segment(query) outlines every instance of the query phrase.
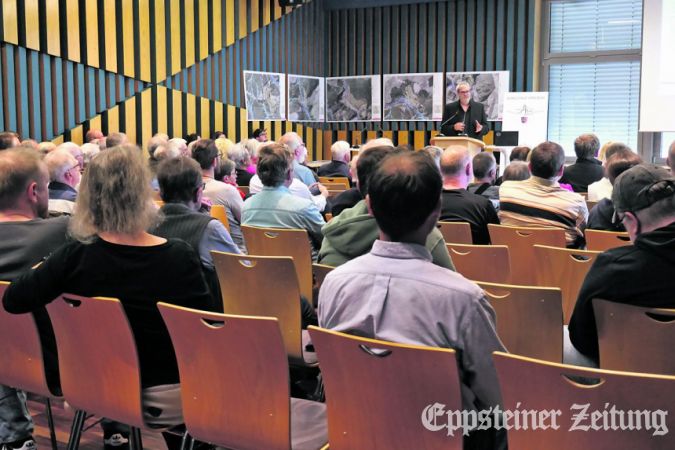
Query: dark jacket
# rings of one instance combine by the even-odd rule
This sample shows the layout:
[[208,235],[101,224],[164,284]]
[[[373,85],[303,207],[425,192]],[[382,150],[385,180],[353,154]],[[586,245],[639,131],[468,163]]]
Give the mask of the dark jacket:
[[49,192],[49,199],[56,200],[63,200],[74,201],[76,200],[77,192],[74,188],[64,183],[59,182],[55,181],[51,181],[48,186]]
[[[454,124],[464,121],[466,125],[465,132],[469,137],[482,140],[482,136],[488,133],[490,129],[485,111],[484,105],[480,103],[471,100],[469,104],[469,108],[466,112],[461,108],[459,100],[445,105],[441,123],[448,121],[441,129],[442,133],[447,136],[457,136],[461,133],[453,128]],[[475,132],[475,122],[478,121],[483,127],[480,133]]]
[[626,232],[625,228],[620,220],[613,221],[615,211],[611,199],[603,198],[592,209],[589,213],[589,218],[587,224],[587,229],[621,232]]
[[633,245],[614,248],[599,255],[584,280],[569,325],[570,340],[576,349],[597,361],[598,357],[598,339],[592,300],[596,298],[644,307],[656,307],[671,308],[675,307],[675,239],[675,221],[669,225],[653,231],[641,234],[636,239]]
[[569,166],[565,167],[563,175],[559,182],[562,183],[570,184],[575,192],[588,192],[588,185],[603,178],[603,172],[602,163],[598,160],[594,158],[578,158],[576,162]]
[[347,163],[340,161],[334,161],[334,160],[319,167],[317,172],[319,176],[326,177],[347,177],[351,184],[351,177],[349,171],[349,167]]

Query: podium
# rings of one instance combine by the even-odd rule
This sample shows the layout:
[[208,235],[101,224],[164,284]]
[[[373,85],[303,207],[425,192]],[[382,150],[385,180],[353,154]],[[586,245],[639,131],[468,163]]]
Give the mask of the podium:
[[430,141],[431,145],[437,146],[441,148],[445,148],[451,145],[458,145],[467,148],[472,158],[478,153],[479,153],[484,149],[485,145],[483,141],[465,136],[455,136],[451,137],[441,136],[435,136]]

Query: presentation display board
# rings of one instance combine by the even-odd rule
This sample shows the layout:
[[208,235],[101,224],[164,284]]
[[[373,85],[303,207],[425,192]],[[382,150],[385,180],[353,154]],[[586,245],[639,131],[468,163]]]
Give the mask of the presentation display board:
[[518,131],[518,145],[533,147],[547,140],[548,114],[548,92],[506,92],[504,98],[502,131]]
[[367,76],[337,77],[326,78],[326,122],[346,122],[377,121],[381,120],[381,88],[379,75]]
[[285,104],[286,94],[285,90],[286,86],[285,74],[279,73],[248,71],[243,71],[245,98],[248,121],[279,120],[286,120],[286,109]]
[[324,89],[325,83],[324,78],[288,74],[288,120],[298,122],[323,122],[325,117],[325,111],[324,104],[325,96]]
[[443,109],[443,73],[418,73],[414,74],[385,74],[383,82],[384,87],[383,98],[384,102],[383,111],[385,121],[434,121],[441,120]]
[[675,0],[644,0],[643,7],[643,21],[642,48],[639,131],[646,132],[675,131],[675,58],[673,58],[673,48],[675,48]]
[[467,82],[471,85],[472,99],[485,105],[485,109],[488,121],[498,121],[502,120],[502,113],[503,109],[504,95],[509,89],[509,71],[494,71],[492,72],[450,72],[446,73],[446,103],[450,103],[457,100],[456,88],[457,84],[463,81]]

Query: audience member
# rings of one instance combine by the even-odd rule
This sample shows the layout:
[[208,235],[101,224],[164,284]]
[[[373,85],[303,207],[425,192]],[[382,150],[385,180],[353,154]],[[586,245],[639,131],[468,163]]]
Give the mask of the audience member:
[[[531,151],[530,147],[522,146],[517,146],[512,149],[509,155],[509,165],[515,161],[529,162],[529,155]],[[504,180],[502,175],[496,179],[495,185],[500,186]]]
[[603,172],[601,163],[596,157],[600,148],[600,144],[596,135],[592,134],[583,134],[575,139],[574,144],[574,148],[577,158],[575,163],[565,168],[560,182],[570,184],[575,192],[587,192],[589,184],[600,180],[603,176]]
[[81,177],[80,170],[80,165],[70,152],[65,149],[58,149],[45,156],[44,161],[48,168],[50,181],[49,186],[49,210],[61,213],[72,214],[75,206],[75,201],[77,197],[77,187],[80,182]]
[[395,147],[391,139],[387,138],[375,138],[377,139],[372,139],[368,141],[360,147],[359,152],[362,152],[371,148],[378,147],[391,147],[392,149]]
[[81,146],[81,150],[83,155],[83,161],[85,170],[91,160],[100,152],[100,148],[98,144],[92,143],[86,143]]
[[19,146],[20,142],[19,138],[17,134],[13,132],[6,131],[4,132],[0,132],[0,151],[13,148]]
[[199,135],[196,133],[189,133],[191,134],[187,134],[184,139],[185,139],[187,145],[188,145],[201,139]]
[[286,145],[278,143],[272,143],[261,147],[259,154],[258,175],[264,187],[260,192],[245,201],[243,211],[242,224],[260,227],[287,228],[303,229],[307,230],[313,251],[313,260],[316,260],[316,253],[321,244],[323,237],[321,229],[325,222],[319,210],[312,201],[292,194],[289,188],[294,178],[293,169],[293,154]]
[[[122,146],[105,151],[91,163],[83,177],[75,212],[70,224],[70,232],[77,240],[60,248],[34,270],[25,272],[9,286],[3,299],[5,309],[11,313],[26,313],[41,308],[64,292],[87,296],[102,296],[118,298],[123,305],[135,338],[140,364],[145,419],[148,424],[176,425],[182,423],[179,382],[176,360],[167,330],[155,305],[159,300],[197,309],[207,309],[210,304],[210,296],[202,275],[197,255],[184,241],[159,238],[146,232],[156,219],[156,211],[151,200],[150,177],[138,147]],[[108,422],[104,426],[104,441],[117,443],[126,426]],[[166,264],[177,260],[180,264]]]
[[101,131],[97,129],[89,129],[85,135],[85,143],[96,143],[96,144],[105,137]]
[[442,221],[457,222],[468,222],[471,228],[473,243],[479,245],[490,244],[490,238],[487,226],[489,223],[498,224],[499,220],[497,213],[491,201],[486,197],[467,191],[467,187],[472,176],[472,162],[469,151],[464,146],[452,145],[446,148],[442,156],[440,169],[443,182],[443,188],[441,196],[442,204],[440,216]]
[[[250,174],[256,174],[256,167],[258,160],[258,149],[262,146],[261,142],[255,139],[249,139],[242,142],[244,146],[249,153],[251,161],[250,165],[247,169]],[[267,143],[271,143],[271,141],[264,141]]]
[[168,141],[169,145],[173,147],[179,152],[180,156],[191,157],[191,154],[188,152],[187,147],[187,143],[184,139],[180,138],[173,138]]
[[222,311],[222,302],[218,280],[210,250],[234,253],[241,253],[239,249],[222,223],[209,215],[198,212],[201,205],[204,186],[200,165],[194,160],[186,157],[179,157],[163,161],[159,164],[157,172],[161,199],[164,203],[160,210],[163,217],[162,221],[151,231],[159,237],[181,239],[188,243],[200,257],[202,268],[213,298],[211,309]]
[[318,176],[331,177],[347,177],[351,184],[351,177],[349,171],[349,164],[351,157],[351,149],[349,143],[342,141],[336,141],[331,147],[331,162],[330,162],[319,167],[318,172]]
[[622,303],[648,307],[675,308],[675,277],[675,182],[675,178],[662,168],[649,164],[635,166],[622,173],[615,181],[612,199],[616,212],[629,234],[633,245],[613,248],[598,256],[583,282],[569,325],[570,339],[575,348],[585,355],[597,361],[598,357],[597,332],[592,300],[597,298]]
[[38,147],[39,152],[44,155],[45,155],[52,151],[56,149],[56,145],[53,142],[49,141],[44,141],[46,142],[41,142]]
[[[617,219],[613,203],[610,198],[602,198],[589,213],[587,228],[590,229],[621,232],[625,231],[623,224]],[[642,163],[641,158],[630,150],[624,150],[612,154],[606,162],[606,173],[611,186],[612,186],[619,175],[632,167]]]
[[603,170],[604,175],[602,179],[593,183],[589,184],[587,199],[590,201],[599,201],[604,198],[611,199],[612,189],[612,184],[609,180],[607,173],[607,167],[608,161],[614,154],[619,153],[626,155],[635,154],[629,147],[622,143],[618,142],[612,142],[603,146],[604,151]]
[[[329,329],[392,342],[456,349],[460,374],[462,403],[465,410],[485,410],[501,403],[499,385],[492,360],[492,351],[506,351],[496,333],[495,314],[482,289],[458,274],[432,264],[431,255],[424,245],[430,232],[435,229],[439,217],[442,182],[439,172],[432,159],[422,152],[402,152],[385,158],[370,179],[366,201],[379,227],[379,239],[375,241],[370,252],[345,264],[329,273],[321,287],[319,299],[319,325]],[[465,443],[465,448],[494,448],[495,442],[487,443],[473,432]]]
[[129,143],[128,138],[125,133],[118,132],[114,132],[109,134],[106,138],[106,142],[105,147],[108,148],[112,148],[118,146],[125,145]]
[[220,138],[227,138],[223,131],[214,131],[213,133],[212,131],[210,138],[215,141],[216,140]]
[[578,248],[585,244],[582,231],[588,218],[588,212],[585,200],[581,195],[562,189],[557,182],[563,172],[565,158],[564,151],[559,144],[548,141],[540,144],[532,150],[529,165],[532,177],[523,181],[512,181],[504,182],[500,188],[500,206],[499,217],[502,224],[513,226],[550,227],[559,228],[565,231],[567,246]]
[[503,177],[503,181],[520,181],[528,179],[531,176],[529,167],[527,162],[523,161],[513,161],[508,165],[504,171]]
[[493,205],[497,209],[499,197],[499,187],[495,185],[497,174],[497,164],[495,158],[491,152],[484,151],[476,154],[473,158],[472,164],[473,168],[474,183],[470,183],[467,187],[467,191],[483,196],[492,201]]
[[297,178],[309,187],[315,184],[317,180],[311,169],[303,165],[307,157],[307,149],[301,137],[296,132],[288,132],[280,138],[279,143],[286,145],[294,155],[293,168],[294,176]]
[[267,132],[266,130],[262,128],[257,128],[259,129],[254,130],[252,136],[255,140],[261,143],[265,143],[268,142]]
[[235,169],[235,164],[232,160],[228,159],[221,159],[219,163],[214,172],[214,178],[219,181],[221,181],[232,186],[236,188],[243,201],[246,197],[245,193],[238,187],[237,180],[237,173]]
[[[66,242],[68,220],[64,217],[46,220],[48,213],[48,188],[49,176],[46,164],[42,162],[38,153],[30,150],[8,150],[0,152],[0,280],[12,281],[25,271],[29,270]],[[23,392],[7,386],[0,385],[0,447],[7,450],[16,449],[28,450],[36,448],[33,437],[33,422],[26,405],[26,396]],[[56,392],[60,391],[55,339],[46,310],[42,308],[34,313],[37,325],[42,337],[43,351],[49,387]]]
[[426,152],[434,161],[439,168],[440,171],[440,159],[443,152],[443,149],[440,147],[432,145],[428,145],[423,148],[422,151]]
[[[384,158],[396,150],[389,146],[382,147],[372,147],[359,154],[357,169],[357,185],[362,197],[353,207],[345,209],[336,217],[323,227],[324,238],[319,255],[319,263],[332,266],[338,266],[369,252],[378,236],[378,225],[374,218],[369,212],[364,198],[368,192],[371,178]],[[433,259],[434,264],[454,270],[445,242],[438,228],[433,228],[428,234],[425,244]]]
[[234,146],[233,142],[226,138],[221,138],[214,140],[215,144],[219,151],[220,160],[224,159],[229,158],[229,153],[230,149]]
[[331,206],[330,212],[334,218],[347,208],[351,208],[364,198],[359,190],[358,185],[357,164],[360,153],[357,153],[351,160],[349,168],[350,178],[352,181],[353,186],[345,191],[339,194],[331,199],[330,208]]
[[193,144],[193,148],[192,157],[200,164],[202,171],[202,175],[205,186],[203,190],[203,196],[210,200],[213,205],[224,205],[230,226],[230,233],[235,243],[238,245],[242,252],[246,252],[244,240],[240,226],[242,219],[242,215],[243,201],[237,189],[230,185],[217,180],[214,177],[215,168],[217,167],[220,159],[218,150],[214,142],[209,139],[200,139]]
[[251,164],[251,158],[249,153],[241,142],[229,149],[228,158],[234,162],[235,166],[236,177],[237,185],[242,186],[249,186],[253,174],[248,171],[248,168]]
[[68,151],[77,161],[79,165],[80,172],[82,172],[84,167],[84,156],[82,151],[79,145],[78,145],[73,142],[64,142],[56,147],[56,150],[64,149]]
[[39,146],[38,142],[33,139],[24,139],[19,146],[37,151],[39,150]]

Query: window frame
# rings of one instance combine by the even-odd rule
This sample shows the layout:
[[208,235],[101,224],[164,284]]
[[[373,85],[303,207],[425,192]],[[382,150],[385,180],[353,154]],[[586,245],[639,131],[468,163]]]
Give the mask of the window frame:
[[[540,47],[541,67],[539,78],[540,85],[549,92],[549,73],[551,65],[616,62],[632,62],[637,61],[641,63],[642,55],[642,48],[614,50],[603,50],[568,52],[550,52],[550,46],[551,4],[560,3],[566,0],[543,0],[541,11],[541,43]],[[665,158],[660,155],[661,139],[661,133],[648,133],[638,131],[637,142],[638,146],[637,151],[643,160],[661,164],[665,163]],[[575,161],[575,156],[566,156],[567,162]]]

